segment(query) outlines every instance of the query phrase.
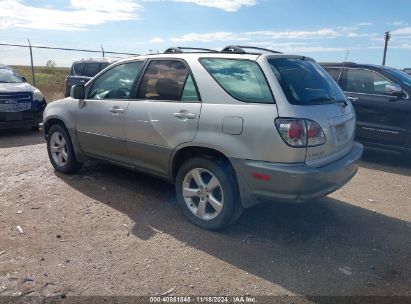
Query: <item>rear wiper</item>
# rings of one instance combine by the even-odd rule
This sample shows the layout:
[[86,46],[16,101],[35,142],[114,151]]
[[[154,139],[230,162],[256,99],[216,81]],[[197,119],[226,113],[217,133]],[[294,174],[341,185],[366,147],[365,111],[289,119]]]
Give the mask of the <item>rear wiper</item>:
[[336,103],[343,104],[344,107],[347,107],[348,105],[347,101],[345,100],[337,100]]
[[309,100],[309,102],[328,102],[337,100],[335,98],[323,96],[324,97],[320,97],[314,98]]
[[348,106],[348,103],[344,100],[336,100],[336,99],[332,97],[322,96],[324,97],[313,98],[315,99],[310,99],[309,102],[332,102],[345,105],[344,106],[344,107]]

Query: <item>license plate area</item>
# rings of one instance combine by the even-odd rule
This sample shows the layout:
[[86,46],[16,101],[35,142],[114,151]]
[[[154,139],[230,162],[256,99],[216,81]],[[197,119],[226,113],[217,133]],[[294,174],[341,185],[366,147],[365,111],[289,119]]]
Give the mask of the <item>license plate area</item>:
[[10,121],[23,120],[23,113],[6,113],[5,116],[5,121]]
[[349,140],[348,129],[345,123],[343,123],[335,126],[336,144],[339,145],[345,144],[345,143]]

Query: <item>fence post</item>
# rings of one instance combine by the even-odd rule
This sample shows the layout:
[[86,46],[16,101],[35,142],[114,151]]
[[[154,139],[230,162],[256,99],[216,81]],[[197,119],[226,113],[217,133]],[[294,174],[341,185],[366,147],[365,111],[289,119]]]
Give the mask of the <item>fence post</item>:
[[30,53],[31,62],[32,78],[33,82],[33,86],[36,86],[35,75],[33,61],[32,47],[29,39],[27,39],[28,41]]
[[105,57],[105,52],[103,47],[101,44],[101,47],[103,58]]

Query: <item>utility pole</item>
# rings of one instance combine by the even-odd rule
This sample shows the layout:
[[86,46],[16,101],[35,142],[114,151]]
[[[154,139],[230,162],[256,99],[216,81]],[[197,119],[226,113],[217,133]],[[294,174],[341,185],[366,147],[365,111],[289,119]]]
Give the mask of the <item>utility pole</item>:
[[385,31],[385,45],[384,50],[383,61],[382,65],[384,65],[385,67],[386,59],[387,51],[388,47],[388,43],[391,37],[390,33],[389,32],[388,30],[386,33]]
[[31,63],[32,79],[33,86],[36,86],[35,77],[34,66],[33,62],[33,58],[32,47],[29,39],[27,39],[28,41],[30,53]]

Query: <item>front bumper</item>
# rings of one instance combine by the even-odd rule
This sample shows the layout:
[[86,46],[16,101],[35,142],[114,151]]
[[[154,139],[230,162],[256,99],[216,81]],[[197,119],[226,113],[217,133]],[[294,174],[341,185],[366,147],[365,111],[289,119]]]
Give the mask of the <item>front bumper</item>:
[[[318,168],[310,167],[303,163],[293,164],[285,164],[273,163],[235,159],[231,159],[232,164],[236,172],[239,185],[242,202],[244,207],[249,207],[261,201],[281,201],[298,203],[322,197],[337,190],[346,184],[357,172],[363,151],[363,146],[358,143],[354,143],[352,150],[339,160]],[[259,176],[265,176],[264,180],[254,177],[256,172]]]
[[38,112],[26,111],[24,112],[8,113],[0,112],[0,129],[25,128],[39,127],[43,119],[43,111]]

